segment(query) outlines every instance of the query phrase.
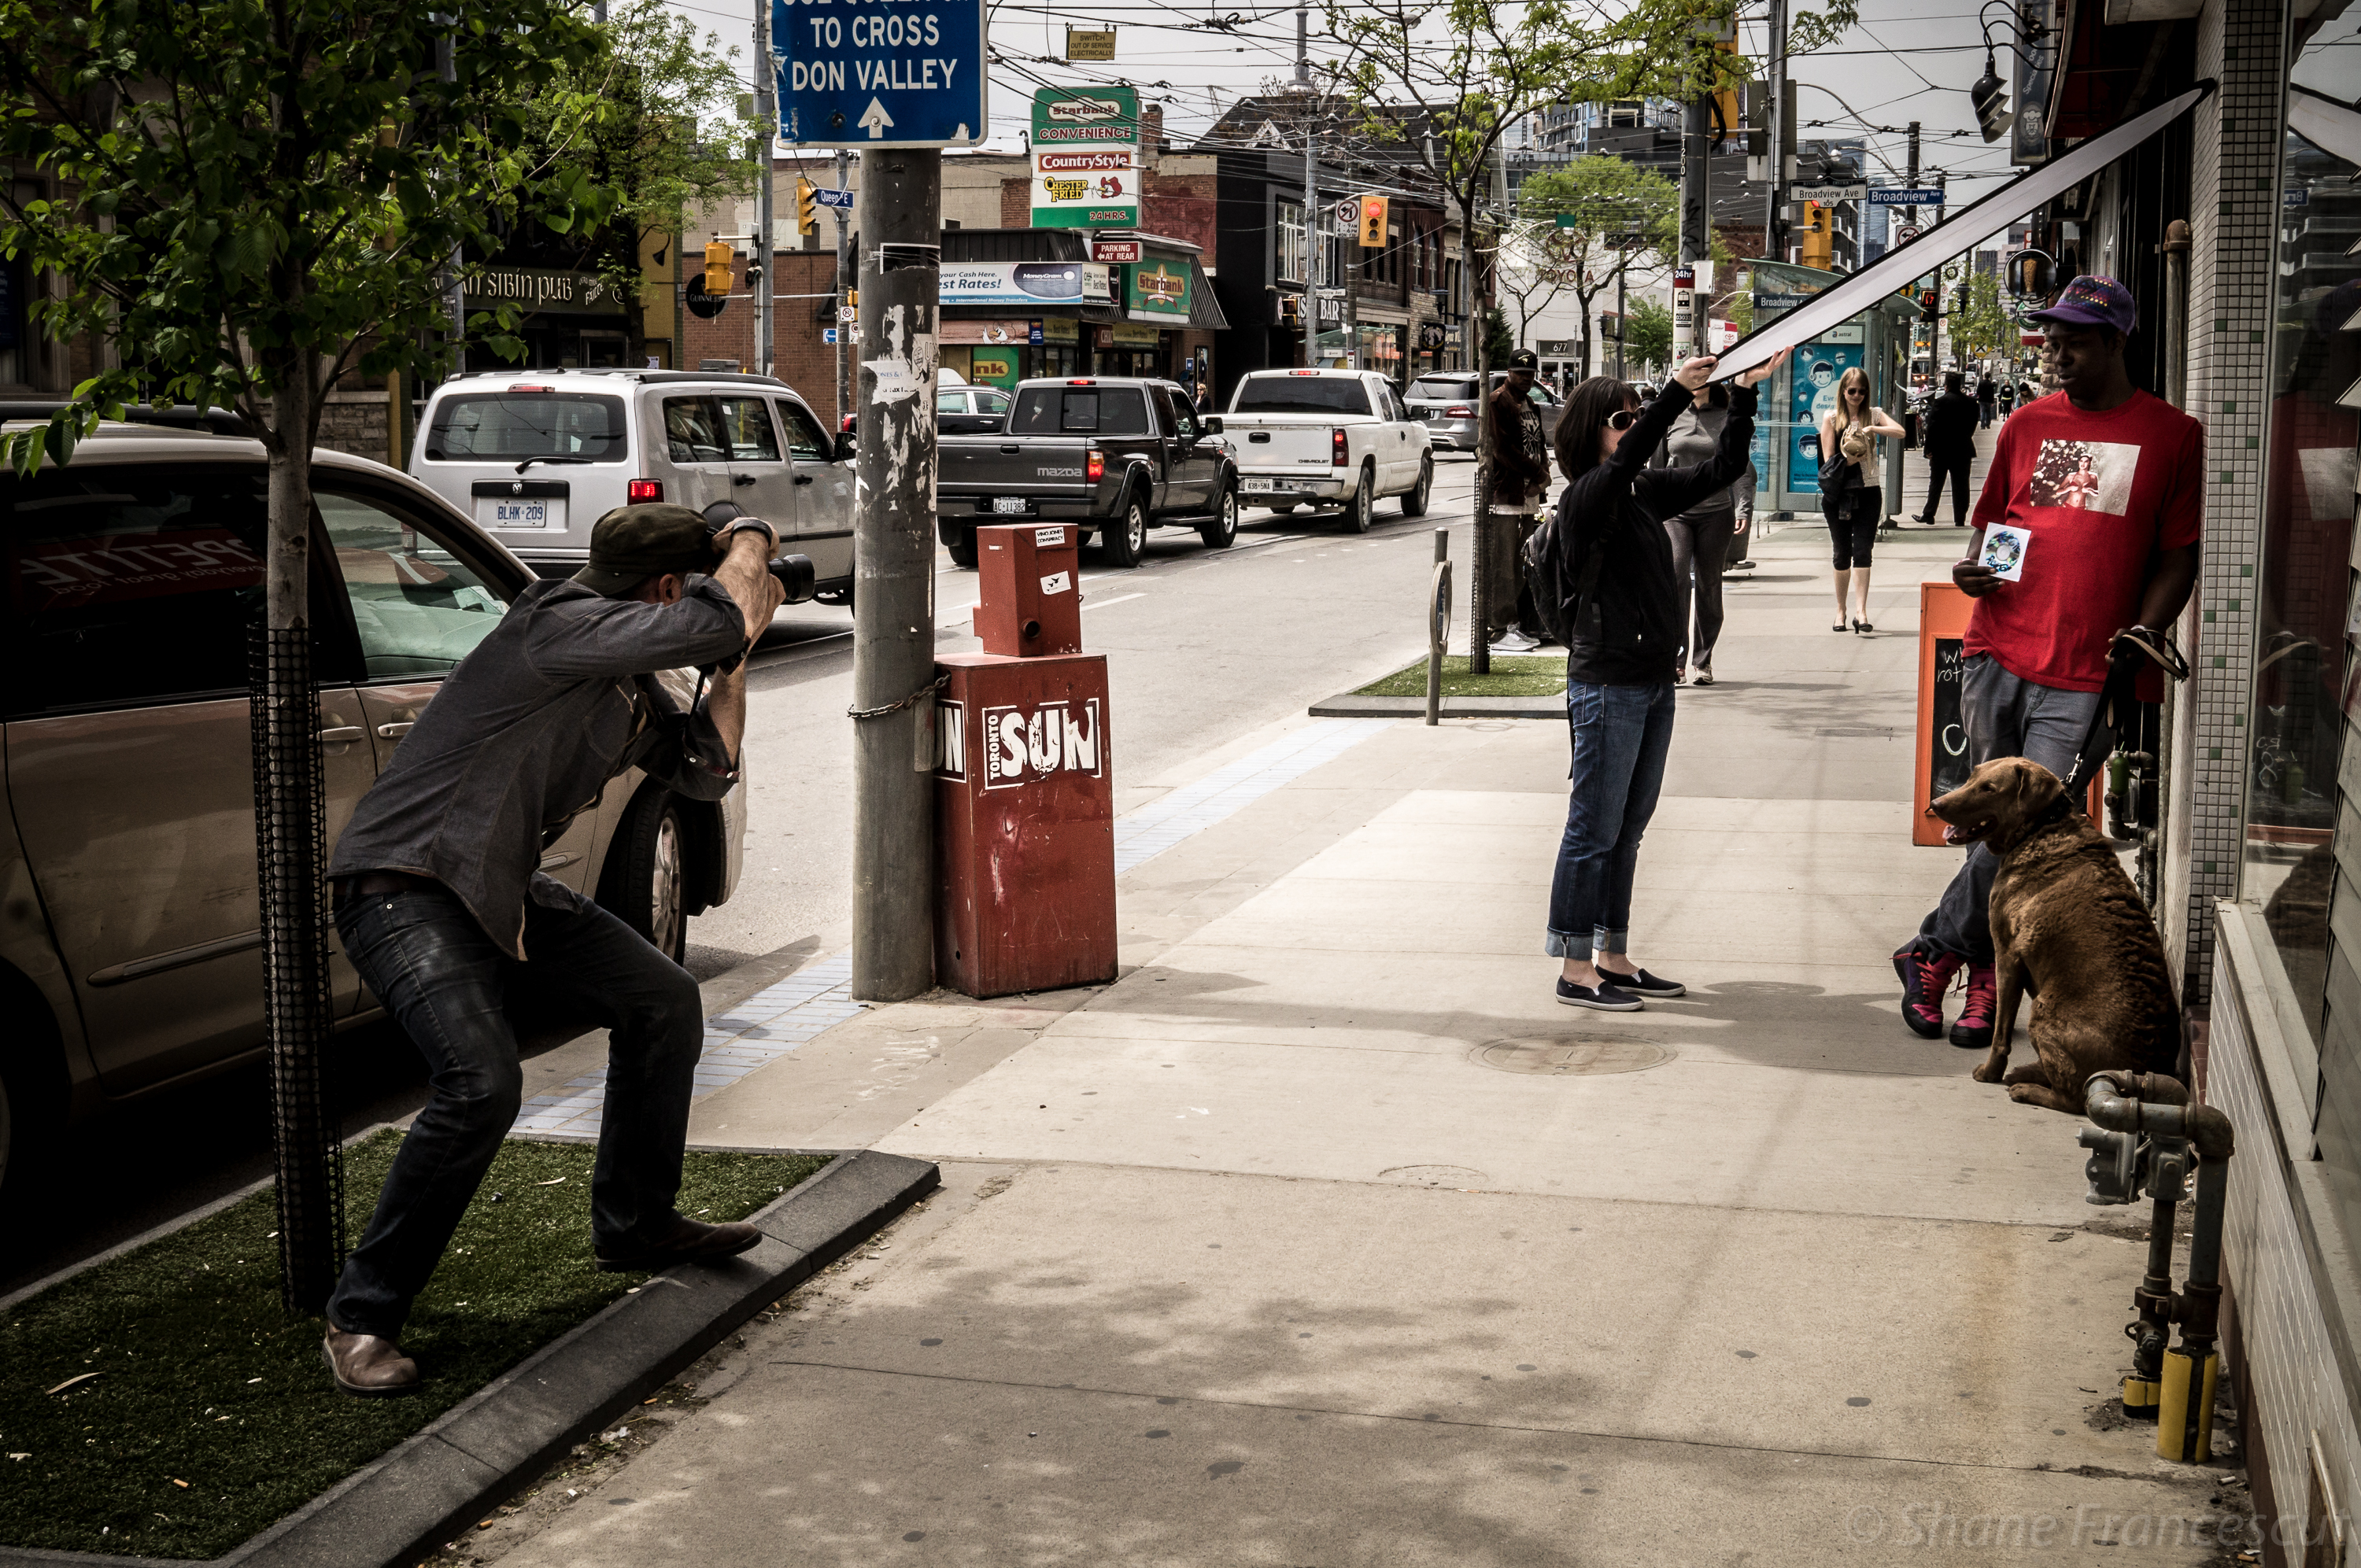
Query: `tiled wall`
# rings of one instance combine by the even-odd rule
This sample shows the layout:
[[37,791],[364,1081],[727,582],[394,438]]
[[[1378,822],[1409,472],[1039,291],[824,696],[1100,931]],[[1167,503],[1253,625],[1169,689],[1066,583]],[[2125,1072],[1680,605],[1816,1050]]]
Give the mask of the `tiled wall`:
[[2356,1436],[2353,1397],[2341,1377],[2312,1259],[2299,1226],[2286,1159],[2275,1131],[2278,1118],[2247,1018],[2269,1003],[2243,983],[2227,947],[2217,951],[2214,965],[2221,990],[2212,1012],[2204,1098],[2229,1116],[2236,1131],[2224,1227],[2224,1267],[2235,1301],[2239,1385],[2250,1397],[2243,1415],[2246,1442],[2267,1456],[2274,1501],[2290,1536],[2301,1530],[2311,1487],[2311,1443],[2317,1435],[2338,1506],[2350,1510],[2361,1500],[2361,1436]]
[[2205,1003],[2213,904],[2235,895],[2242,836],[2263,479],[2262,450],[2280,131],[2284,23],[2282,0],[2210,0],[2197,20],[2196,74],[2216,79],[2218,91],[2195,111],[2190,220],[2193,241],[2189,287],[2189,411],[2206,423],[2206,516],[2191,691],[2175,706],[2175,722],[2194,727],[2177,735],[2176,760],[2185,765],[2175,792],[2187,838],[2186,873],[2171,890],[2181,899],[2173,924],[2188,1003]]

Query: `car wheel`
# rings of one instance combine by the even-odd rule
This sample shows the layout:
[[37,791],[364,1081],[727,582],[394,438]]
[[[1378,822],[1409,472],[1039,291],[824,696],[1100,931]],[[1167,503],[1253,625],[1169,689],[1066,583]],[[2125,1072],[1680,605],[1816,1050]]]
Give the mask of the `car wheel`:
[[609,847],[597,901],[675,963],[685,956],[687,894],[686,878],[687,839],[678,807],[668,790],[645,787],[627,809]]
[[1231,547],[1235,541],[1239,519],[1239,508],[1235,486],[1224,485],[1218,499],[1214,521],[1200,526],[1201,536],[1207,548],[1219,550]]
[[1101,554],[1108,565],[1127,568],[1137,565],[1143,557],[1148,527],[1148,514],[1144,500],[1135,492],[1126,499],[1121,513],[1100,529]]
[[1375,480],[1373,466],[1364,465],[1354,495],[1347,499],[1342,520],[1344,532],[1354,534],[1367,533],[1373,522]]
[[1411,518],[1422,517],[1428,511],[1433,479],[1433,462],[1430,455],[1422,459],[1419,477],[1412,490],[1404,495],[1401,501],[1401,515]]
[[966,569],[974,569],[978,559],[976,540],[972,529],[962,531],[945,546],[950,559],[955,565]]

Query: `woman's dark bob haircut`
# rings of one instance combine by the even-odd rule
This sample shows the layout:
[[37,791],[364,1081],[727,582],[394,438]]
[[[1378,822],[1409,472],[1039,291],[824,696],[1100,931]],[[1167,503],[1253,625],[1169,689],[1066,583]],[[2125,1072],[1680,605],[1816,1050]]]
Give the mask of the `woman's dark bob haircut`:
[[1580,383],[1572,392],[1554,438],[1560,468],[1570,483],[1598,463],[1598,433],[1610,415],[1626,408],[1636,409],[1640,402],[1637,391],[1628,384],[1614,378],[1594,377]]

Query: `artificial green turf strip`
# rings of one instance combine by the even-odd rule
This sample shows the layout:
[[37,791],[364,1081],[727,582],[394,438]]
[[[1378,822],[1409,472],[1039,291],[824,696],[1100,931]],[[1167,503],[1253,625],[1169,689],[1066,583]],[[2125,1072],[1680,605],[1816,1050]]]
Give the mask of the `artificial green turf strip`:
[[[1468,674],[1469,658],[1465,655],[1445,655],[1440,692],[1446,696],[1550,696],[1564,691],[1565,684],[1565,654],[1490,656],[1491,673],[1480,676]],[[1356,690],[1353,696],[1424,696],[1426,690],[1426,661],[1422,661]]]
[[[595,1147],[585,1144],[504,1143],[401,1339],[425,1377],[421,1394],[395,1399],[356,1399],[336,1390],[321,1357],[322,1320],[287,1318],[280,1309],[274,1194],[267,1190],[197,1223],[79,1275],[8,1311],[0,1324],[0,1541],[10,1545],[170,1557],[213,1558],[280,1519],[423,1427],[518,1362],[642,1282],[646,1276],[595,1270],[588,1208]],[[713,1223],[751,1214],[827,1164],[809,1157],[689,1153],[677,1208]],[[401,1137],[390,1130],[346,1151],[346,1239],[360,1236]],[[100,1376],[53,1395],[44,1390],[91,1371]]]

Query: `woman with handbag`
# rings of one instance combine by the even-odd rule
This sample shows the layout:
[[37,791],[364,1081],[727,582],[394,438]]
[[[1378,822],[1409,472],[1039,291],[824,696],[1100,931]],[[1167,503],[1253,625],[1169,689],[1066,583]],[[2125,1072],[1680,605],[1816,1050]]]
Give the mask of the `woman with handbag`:
[[1904,436],[1904,428],[1871,400],[1868,373],[1857,367],[1847,369],[1838,382],[1836,406],[1821,420],[1819,430],[1819,484],[1824,515],[1831,535],[1838,620],[1830,630],[1866,635],[1875,630],[1868,617],[1872,556],[1878,530],[1885,520],[1882,488],[1874,482],[1877,436]]

